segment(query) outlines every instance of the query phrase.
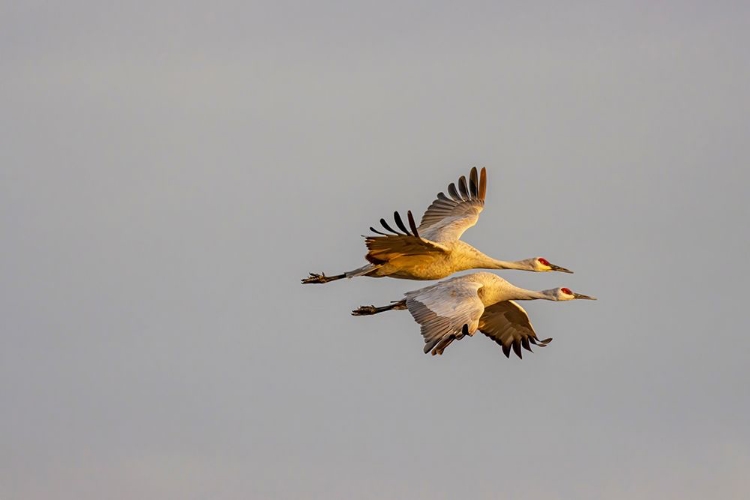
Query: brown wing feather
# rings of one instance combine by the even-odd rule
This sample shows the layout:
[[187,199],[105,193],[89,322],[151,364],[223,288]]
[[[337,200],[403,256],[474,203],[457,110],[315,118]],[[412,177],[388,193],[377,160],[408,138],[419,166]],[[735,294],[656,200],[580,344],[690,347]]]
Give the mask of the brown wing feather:
[[370,227],[370,230],[380,236],[366,236],[365,242],[369,251],[365,258],[373,264],[382,264],[399,257],[407,256],[424,255],[430,253],[443,253],[449,251],[448,248],[420,237],[412,213],[408,210],[407,217],[409,224],[409,230],[398,212],[394,212],[394,219],[397,226],[403,233],[393,230],[385,220],[381,218],[380,222],[384,229],[394,234],[387,234]]
[[477,170],[474,166],[471,171],[469,181],[469,185],[472,197],[478,197],[478,187]]
[[410,235],[389,235],[387,236],[370,236],[364,240],[369,251],[365,257],[370,262],[374,264],[382,264],[390,261],[398,257],[409,256],[423,255],[431,253],[444,253],[448,251],[444,246]]
[[461,176],[459,179],[459,189],[461,196],[462,194],[463,199],[467,200],[471,198],[470,197],[469,192],[467,188],[467,184],[465,176]]
[[478,195],[479,199],[480,199],[484,201],[485,199],[487,183],[486,173],[486,169],[484,168],[483,167],[480,174],[479,191]]
[[522,307],[513,301],[503,301],[486,308],[479,322],[479,330],[483,333],[502,346],[504,354],[509,357],[511,350],[520,358],[522,358],[522,348],[531,351],[530,343],[542,347],[546,346],[552,339],[538,340],[527,314]]
[[459,195],[455,185],[456,184],[453,183],[449,184],[448,189],[449,193],[454,200],[458,202],[462,201],[462,199]]

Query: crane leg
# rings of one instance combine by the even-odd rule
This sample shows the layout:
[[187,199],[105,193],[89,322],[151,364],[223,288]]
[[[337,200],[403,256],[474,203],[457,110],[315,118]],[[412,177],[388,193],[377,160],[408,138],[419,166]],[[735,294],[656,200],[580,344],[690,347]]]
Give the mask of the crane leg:
[[373,305],[367,306],[360,306],[357,310],[352,311],[352,315],[357,316],[372,315],[390,310],[402,310],[407,308],[406,303],[406,299],[399,301],[394,301],[391,305],[385,306],[377,307]]
[[321,284],[345,278],[347,273],[331,276],[327,276],[323,273],[317,274],[313,273],[309,273],[310,275],[309,277],[301,280],[303,284],[310,284],[314,283],[317,284]]

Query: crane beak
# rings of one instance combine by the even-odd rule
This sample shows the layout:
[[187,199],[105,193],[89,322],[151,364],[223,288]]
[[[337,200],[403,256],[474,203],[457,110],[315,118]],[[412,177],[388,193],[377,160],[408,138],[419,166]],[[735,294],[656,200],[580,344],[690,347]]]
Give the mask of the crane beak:
[[574,299],[596,300],[598,300],[594,297],[582,294],[576,293],[574,293]]
[[566,268],[552,264],[550,264],[551,271],[554,271],[572,274],[574,272]]

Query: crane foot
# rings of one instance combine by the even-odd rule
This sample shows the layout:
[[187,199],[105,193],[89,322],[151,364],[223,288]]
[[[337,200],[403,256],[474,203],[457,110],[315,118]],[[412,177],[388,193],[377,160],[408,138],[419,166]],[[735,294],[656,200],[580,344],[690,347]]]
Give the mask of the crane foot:
[[367,306],[360,306],[357,310],[352,311],[352,315],[356,316],[371,315],[391,310],[400,310],[407,309],[406,302],[405,298],[404,300],[398,301],[394,301],[389,305],[385,306],[377,307],[373,305]]
[[309,277],[301,280],[302,284],[310,284],[314,283],[317,284],[321,284],[340,279],[340,276],[327,276],[323,273],[318,274],[314,273],[309,273],[310,275]]
[[351,314],[355,316],[372,315],[378,313],[382,309],[372,305],[368,306],[360,306],[357,310],[353,310]]

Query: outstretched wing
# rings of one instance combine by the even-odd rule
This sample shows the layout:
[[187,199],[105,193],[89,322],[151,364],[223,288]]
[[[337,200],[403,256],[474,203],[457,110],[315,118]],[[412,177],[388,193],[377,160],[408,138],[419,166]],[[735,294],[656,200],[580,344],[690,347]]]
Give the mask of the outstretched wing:
[[421,325],[421,332],[425,341],[424,353],[428,353],[435,348],[434,354],[441,354],[443,349],[453,340],[461,338],[466,334],[472,334],[476,331],[479,320],[484,310],[483,304],[479,298],[477,292],[483,285],[478,282],[471,281],[461,277],[463,279],[446,281],[415,291],[406,293],[406,304],[415,321]]
[[435,242],[457,241],[466,230],[476,224],[480,213],[483,209],[486,191],[486,169],[482,168],[479,176],[475,166],[471,171],[468,183],[464,176],[459,177],[458,190],[453,182],[448,187],[449,198],[442,192],[437,194],[437,198],[429,207],[423,216],[418,230],[422,237]]
[[530,343],[543,347],[553,340],[551,338],[539,341],[526,312],[520,305],[513,301],[502,301],[486,308],[479,321],[479,330],[483,333],[502,346],[503,352],[508,358],[512,349],[518,357],[522,358],[522,347],[531,352]]
[[408,211],[407,215],[409,228],[405,226],[398,212],[394,212],[394,219],[397,226],[402,232],[393,230],[384,219],[379,220],[384,229],[392,234],[383,233],[371,227],[370,230],[380,236],[367,236],[365,240],[366,245],[369,251],[365,259],[374,264],[380,264],[388,262],[399,257],[424,255],[431,253],[444,253],[449,250],[442,245],[420,238],[412,213]]

